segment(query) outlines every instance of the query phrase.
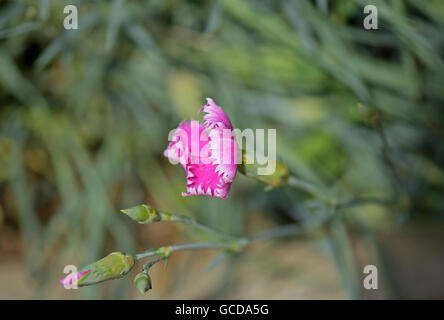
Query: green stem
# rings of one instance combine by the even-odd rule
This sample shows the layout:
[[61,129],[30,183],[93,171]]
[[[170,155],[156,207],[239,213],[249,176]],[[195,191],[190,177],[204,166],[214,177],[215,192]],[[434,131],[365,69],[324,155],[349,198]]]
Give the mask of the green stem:
[[253,235],[248,238],[248,242],[250,242],[258,240],[264,240],[274,238],[282,237],[299,235],[304,233],[306,231],[297,224],[289,224],[291,225],[287,225],[280,227],[275,228],[259,233]]
[[178,251],[189,250],[212,249],[222,249],[227,251],[238,252],[242,250],[245,246],[254,241],[275,238],[298,235],[302,234],[306,231],[298,225],[293,224],[276,228],[253,235],[247,238],[230,239],[226,241],[214,242],[193,243],[161,247],[148,250],[142,253],[135,255],[137,261],[153,257],[162,257],[158,260],[166,259],[173,253]]
[[394,205],[397,201],[394,199],[375,198],[369,197],[356,197],[349,200],[344,201],[340,201],[330,196],[325,192],[321,188],[307,182],[299,179],[293,176],[290,176],[287,182],[287,185],[294,188],[302,190],[314,196],[320,197],[325,199],[332,203],[336,203],[335,205],[335,209],[341,209],[345,207],[360,206],[360,205],[373,204],[383,206],[387,206]]
[[160,256],[164,258],[167,258],[174,252],[186,250],[211,249],[224,249],[226,250],[235,249],[235,245],[243,239],[239,239],[233,243],[234,242],[213,242],[193,243],[177,245],[160,247],[155,249],[150,249],[142,253],[135,255],[137,261],[144,259],[153,257]]
[[149,261],[144,264],[142,269],[146,274],[150,268],[156,263],[163,260],[165,258],[161,257],[159,258],[157,258]]
[[161,216],[161,221],[179,222],[184,224],[201,230],[219,237],[226,238],[234,238],[231,236],[223,233],[210,227],[201,224],[197,222],[193,219],[189,217],[183,215],[170,213],[166,212],[159,212]]
[[332,195],[330,194],[323,188],[312,184],[297,178],[295,176],[291,175],[287,180],[287,186],[297,189],[301,190],[315,197],[330,201],[330,203],[333,199]]
[[347,207],[351,207],[364,205],[368,205],[373,204],[371,205],[388,206],[395,205],[396,201],[393,199],[376,198],[368,197],[369,198],[361,197],[357,197],[346,201],[340,202],[335,205],[335,210],[341,209]]

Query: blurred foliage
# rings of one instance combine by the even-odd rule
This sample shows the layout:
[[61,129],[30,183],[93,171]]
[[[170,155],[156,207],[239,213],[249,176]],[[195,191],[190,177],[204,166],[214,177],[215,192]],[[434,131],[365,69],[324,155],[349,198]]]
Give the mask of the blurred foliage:
[[[119,210],[141,203],[148,203],[163,210],[186,214],[231,234],[259,231],[259,216],[270,226],[295,221],[312,228],[312,237],[321,241],[337,265],[345,288],[352,298],[360,297],[359,276],[353,254],[351,232],[365,233],[374,248],[378,245],[371,235],[375,227],[395,227],[408,219],[426,217],[442,222],[444,181],[443,107],[444,97],[444,4],[441,0],[371,1],[379,10],[379,30],[365,30],[362,26],[364,1],[304,1],[290,0],[267,1],[214,0],[210,1],[148,0],[56,0],[4,1],[0,5],[0,227],[10,226],[20,231],[28,267],[37,280],[36,296],[44,297],[48,285],[60,279],[63,266],[77,260],[80,266],[94,261],[111,251],[135,252],[141,250],[135,227]],[[168,134],[185,117],[194,117],[208,95],[227,111],[236,128],[277,128],[278,154],[298,180],[314,186],[321,193],[286,187],[263,193],[264,185],[239,175],[234,183],[229,199],[183,198],[179,195],[185,188],[185,176],[180,167],[171,165],[163,156]],[[113,292],[106,295],[99,286],[78,290],[84,297],[124,297],[130,280],[112,284]],[[79,7],[79,30],[65,30],[63,9],[69,3]]]

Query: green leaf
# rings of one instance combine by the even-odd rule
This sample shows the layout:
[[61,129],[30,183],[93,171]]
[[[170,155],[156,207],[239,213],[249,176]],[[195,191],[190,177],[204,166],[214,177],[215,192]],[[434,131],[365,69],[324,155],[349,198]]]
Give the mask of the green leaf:
[[212,263],[207,267],[206,272],[209,272],[219,265],[221,263],[227,259],[229,255],[227,252],[222,252],[222,253],[218,255]]

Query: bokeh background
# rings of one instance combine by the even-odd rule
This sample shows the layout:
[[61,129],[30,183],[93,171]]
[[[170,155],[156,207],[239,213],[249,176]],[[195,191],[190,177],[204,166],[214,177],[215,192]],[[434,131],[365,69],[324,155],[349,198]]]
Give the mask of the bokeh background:
[[[317,0],[242,1],[238,0],[189,1],[173,0],[57,0],[0,1],[0,299],[58,298],[63,299],[191,299],[195,298],[284,299],[341,299],[444,298],[444,125],[444,66],[444,2],[440,0],[393,0],[389,1]],[[238,174],[228,200],[179,196],[185,189],[185,172],[162,157],[168,134],[182,119],[194,117],[208,95],[225,109],[236,128],[277,128],[277,154],[297,179],[315,186],[322,194],[288,186],[266,191],[263,183]],[[163,210],[189,215],[206,224],[233,235],[245,235],[296,222],[307,230],[302,236],[256,242],[207,271],[218,252],[207,250],[175,253],[164,270],[160,263],[152,269],[153,290],[143,296],[137,293],[132,282],[140,264],[125,278],[77,290],[66,290],[59,285],[65,264],[82,266],[117,250],[134,253],[162,245],[207,241],[206,236],[177,224],[136,225],[118,210],[145,202]],[[363,290],[363,267],[369,263],[378,267],[379,290]],[[363,7],[369,3],[378,6],[379,30],[363,29]],[[79,30],[65,30],[63,8],[70,3],[79,8]]]

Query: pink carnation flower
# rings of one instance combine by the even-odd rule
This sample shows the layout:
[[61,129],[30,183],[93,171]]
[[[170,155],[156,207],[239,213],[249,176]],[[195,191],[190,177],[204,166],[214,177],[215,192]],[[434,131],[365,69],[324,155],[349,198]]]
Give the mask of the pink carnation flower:
[[204,195],[226,199],[228,196],[231,185],[236,175],[239,158],[238,146],[232,133],[233,127],[226,113],[211,98],[207,98],[207,104],[201,108],[206,114],[203,118],[205,123],[201,124],[191,119],[191,124],[184,120],[180,123],[174,134],[170,143],[164,154],[171,162],[180,163],[186,172],[187,178],[187,192],[182,194],[182,196]]

